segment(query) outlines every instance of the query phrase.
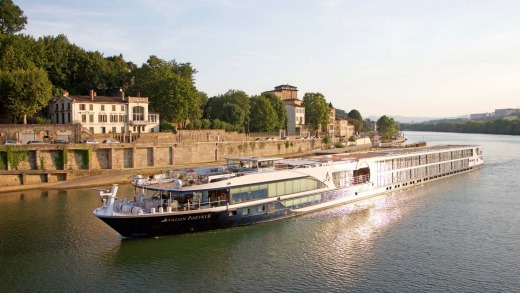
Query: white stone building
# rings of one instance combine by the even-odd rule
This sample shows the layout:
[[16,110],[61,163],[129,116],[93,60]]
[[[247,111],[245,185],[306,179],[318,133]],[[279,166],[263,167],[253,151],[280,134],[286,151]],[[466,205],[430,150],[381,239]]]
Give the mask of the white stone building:
[[148,97],[125,97],[123,91],[119,97],[98,96],[92,89],[89,96],[70,96],[66,91],[63,96],[54,97],[49,106],[49,111],[51,122],[55,124],[71,124],[80,123],[84,129],[88,130],[93,134],[118,133],[133,132],[131,133],[159,132],[159,113],[148,110]]

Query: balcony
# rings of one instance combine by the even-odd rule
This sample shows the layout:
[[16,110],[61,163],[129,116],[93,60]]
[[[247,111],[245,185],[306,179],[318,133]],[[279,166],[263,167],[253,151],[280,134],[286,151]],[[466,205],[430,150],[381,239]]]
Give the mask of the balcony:
[[134,126],[134,125],[136,126],[140,126],[147,125],[148,123],[148,121],[140,120],[130,120],[129,123],[129,125]]

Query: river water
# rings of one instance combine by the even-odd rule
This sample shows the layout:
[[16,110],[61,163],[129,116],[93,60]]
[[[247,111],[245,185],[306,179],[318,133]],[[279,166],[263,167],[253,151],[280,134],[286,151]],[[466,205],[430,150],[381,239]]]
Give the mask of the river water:
[[[0,292],[72,292],[295,292],[520,292],[520,137],[495,135],[405,132],[408,142],[425,140],[430,144],[478,144],[483,146],[486,164],[482,169],[404,191],[333,209],[291,219],[239,228],[185,235],[146,239],[124,239],[92,215],[92,211],[101,204],[96,192],[90,189],[42,191],[38,190],[0,194]],[[130,186],[121,186],[119,194],[131,193]]]

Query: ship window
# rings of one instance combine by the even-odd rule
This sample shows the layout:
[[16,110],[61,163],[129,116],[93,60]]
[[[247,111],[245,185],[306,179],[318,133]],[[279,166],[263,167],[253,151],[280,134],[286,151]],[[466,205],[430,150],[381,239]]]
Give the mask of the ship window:
[[290,194],[294,192],[293,190],[293,186],[296,181],[294,180],[290,180],[292,181],[287,181],[285,185],[285,190],[286,194]]
[[276,189],[277,195],[282,195],[286,194],[285,191],[285,182],[278,182],[276,185]]
[[265,210],[265,205],[260,205],[262,206],[258,206],[258,212],[264,212]]
[[243,209],[242,210],[242,215],[248,215],[250,213],[250,209],[249,208],[245,208]]

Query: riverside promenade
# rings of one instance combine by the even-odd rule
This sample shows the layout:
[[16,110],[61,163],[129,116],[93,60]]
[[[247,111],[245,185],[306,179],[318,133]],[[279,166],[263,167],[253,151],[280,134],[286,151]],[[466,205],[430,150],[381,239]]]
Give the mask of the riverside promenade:
[[[112,170],[102,174],[83,177],[65,181],[50,182],[30,184],[14,186],[0,187],[0,197],[2,193],[39,189],[43,190],[84,188],[111,185],[109,184],[123,184],[132,182],[132,177],[138,174],[145,176],[159,173],[164,171],[169,168],[163,167],[151,167],[149,168],[139,168],[123,170]],[[360,145],[358,146],[352,146],[327,150],[318,149],[310,151],[292,154],[284,157],[297,157],[318,154],[329,154],[362,151],[371,149],[371,145]],[[217,161],[213,162],[209,162],[188,164],[181,164],[172,166],[169,169],[177,170],[222,165],[226,163],[223,161]]]

